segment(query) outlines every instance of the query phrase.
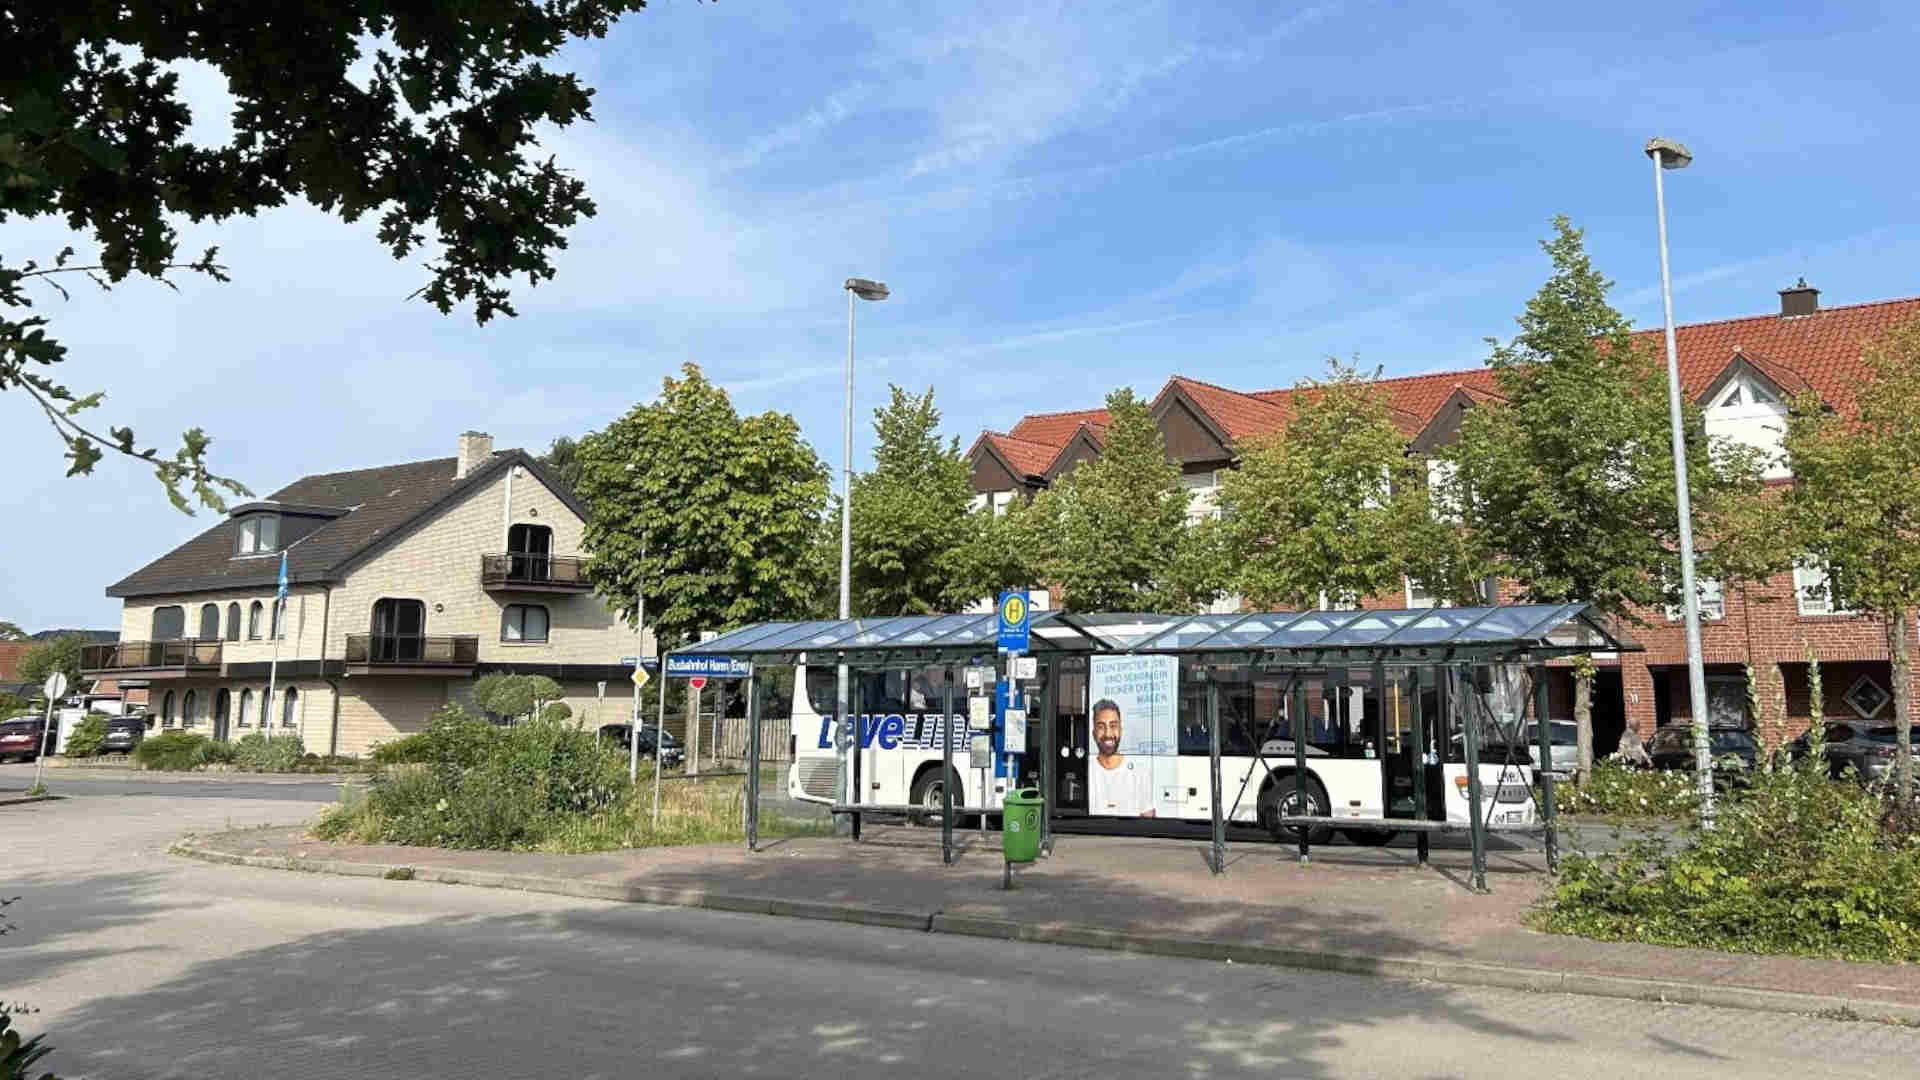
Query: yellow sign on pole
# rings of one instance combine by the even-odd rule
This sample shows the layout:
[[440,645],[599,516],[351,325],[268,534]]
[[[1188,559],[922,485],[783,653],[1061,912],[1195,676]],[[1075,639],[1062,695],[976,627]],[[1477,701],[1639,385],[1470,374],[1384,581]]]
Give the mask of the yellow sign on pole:
[[643,666],[636,665],[631,679],[636,688],[643,688],[650,680],[650,676]]

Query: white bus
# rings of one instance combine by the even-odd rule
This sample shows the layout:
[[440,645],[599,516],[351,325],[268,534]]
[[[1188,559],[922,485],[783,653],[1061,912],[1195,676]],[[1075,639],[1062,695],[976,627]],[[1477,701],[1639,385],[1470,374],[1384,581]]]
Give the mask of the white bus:
[[[1208,682],[1198,678],[1200,663],[1187,657],[1066,657],[1042,662],[1042,689],[1029,702],[1028,745],[1015,779],[970,767],[965,696],[955,667],[954,753],[945,770],[940,767],[947,723],[942,711],[943,665],[861,676],[857,802],[879,806],[919,806],[938,814],[943,782],[953,784],[955,806],[997,808],[1009,788],[1041,785],[1040,754],[1051,754],[1055,768],[1049,806],[1056,817],[1211,820],[1210,752],[1206,722]],[[1443,721],[1433,669],[1388,669],[1384,695],[1373,686],[1370,668],[1357,667],[1307,673],[1307,774],[1297,776],[1289,712],[1289,674],[1212,665],[1206,677],[1220,687],[1223,814],[1230,821],[1260,825],[1282,840],[1296,835],[1273,820],[1283,814],[1357,818],[1414,817],[1416,784],[1426,786],[1429,806],[1444,806],[1449,821],[1469,820],[1469,790],[1459,723]],[[835,669],[802,665],[794,670],[789,794],[796,799],[831,803],[837,765],[834,747]],[[1498,722],[1486,725],[1480,767],[1484,821],[1494,825],[1528,825],[1536,821],[1526,732],[1503,732]],[[1100,742],[1128,719],[1113,697],[1091,691],[1124,684],[1102,679],[1102,666],[1157,661],[1178,693],[1163,711],[1172,728],[1146,738],[1140,731]],[[1393,833],[1358,828],[1344,831],[1358,844],[1385,844]],[[1416,695],[1426,734],[1425,754],[1413,742]],[[1139,773],[1129,777],[1130,796],[1116,796],[1117,767]],[[1324,844],[1334,829],[1312,829],[1310,840]],[[1118,740],[1128,752],[1109,753]]]

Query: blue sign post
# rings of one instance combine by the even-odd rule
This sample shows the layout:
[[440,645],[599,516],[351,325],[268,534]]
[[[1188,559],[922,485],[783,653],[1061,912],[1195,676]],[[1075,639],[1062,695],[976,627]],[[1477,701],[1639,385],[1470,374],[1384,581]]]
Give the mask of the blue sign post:
[[1028,592],[1023,590],[1007,590],[1000,593],[997,606],[998,618],[998,650],[1012,654],[1023,654],[1029,650],[1031,616]]
[[752,665],[750,661],[727,656],[695,654],[672,654],[665,661],[665,673],[668,677],[745,678],[752,675]]

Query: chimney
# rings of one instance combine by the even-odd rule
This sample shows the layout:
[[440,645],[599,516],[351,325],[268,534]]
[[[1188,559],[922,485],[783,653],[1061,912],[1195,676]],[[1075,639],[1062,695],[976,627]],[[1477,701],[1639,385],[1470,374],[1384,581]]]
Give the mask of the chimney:
[[1781,316],[1786,317],[1810,315],[1819,311],[1818,302],[1819,289],[1809,286],[1802,276],[1792,287],[1778,291],[1781,301]]
[[464,478],[484,463],[493,454],[493,440],[491,434],[475,431],[467,431],[459,437],[456,471],[456,479]]

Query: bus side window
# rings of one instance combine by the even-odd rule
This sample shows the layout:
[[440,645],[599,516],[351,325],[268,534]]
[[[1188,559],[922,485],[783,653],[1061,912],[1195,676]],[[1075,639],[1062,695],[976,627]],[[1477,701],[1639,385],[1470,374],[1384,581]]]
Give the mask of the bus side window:
[[806,688],[807,699],[814,713],[819,716],[833,716],[837,711],[837,673],[833,666],[817,667],[809,666],[806,670]]

